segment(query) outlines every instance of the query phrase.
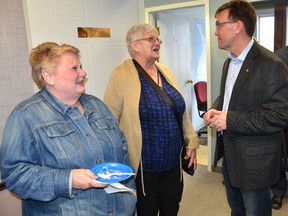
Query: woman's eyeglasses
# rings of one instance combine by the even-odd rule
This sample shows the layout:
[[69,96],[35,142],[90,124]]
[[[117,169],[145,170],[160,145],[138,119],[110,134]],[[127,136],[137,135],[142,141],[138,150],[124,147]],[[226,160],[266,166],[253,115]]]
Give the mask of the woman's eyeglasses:
[[148,42],[154,44],[157,40],[161,45],[162,41],[159,37],[150,37],[148,38],[144,38],[135,40],[135,41],[139,41],[143,40],[148,41]]

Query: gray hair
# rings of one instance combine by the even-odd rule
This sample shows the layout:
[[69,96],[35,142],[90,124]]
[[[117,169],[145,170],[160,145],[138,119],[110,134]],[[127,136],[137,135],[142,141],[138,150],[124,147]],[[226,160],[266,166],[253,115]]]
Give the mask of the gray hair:
[[131,46],[131,44],[132,42],[142,38],[143,36],[143,34],[150,32],[155,32],[158,36],[158,32],[157,29],[153,26],[149,24],[145,23],[141,23],[143,24],[137,24],[131,27],[128,31],[126,37],[126,43],[128,50],[129,53],[132,58],[134,57],[134,51]]

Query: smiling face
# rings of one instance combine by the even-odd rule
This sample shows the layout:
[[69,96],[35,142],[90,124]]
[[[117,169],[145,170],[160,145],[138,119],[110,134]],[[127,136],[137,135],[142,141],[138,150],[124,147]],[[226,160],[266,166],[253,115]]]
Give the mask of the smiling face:
[[67,52],[63,54],[62,53],[61,57],[56,60],[56,65],[53,69],[55,70],[51,71],[43,70],[42,75],[47,83],[46,88],[55,96],[63,102],[67,104],[71,103],[73,101],[78,100],[81,95],[85,92],[85,78],[87,74],[86,72],[82,70],[82,66],[78,58],[73,52]]

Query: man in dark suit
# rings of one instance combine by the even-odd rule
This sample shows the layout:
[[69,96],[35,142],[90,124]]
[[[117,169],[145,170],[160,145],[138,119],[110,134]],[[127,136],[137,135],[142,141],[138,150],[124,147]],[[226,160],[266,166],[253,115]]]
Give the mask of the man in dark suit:
[[[282,201],[285,196],[287,192],[287,181],[286,176],[287,164],[287,160],[288,140],[288,128],[284,129],[285,146],[283,146],[282,157],[282,161],[280,173],[281,176],[279,181],[276,184],[272,185],[271,189],[273,193],[272,202],[272,208],[277,210],[281,208],[282,206]],[[287,66],[288,64],[288,46],[286,46],[274,52]]]
[[219,7],[215,14],[216,20],[216,26],[215,35],[217,36],[219,48],[229,51],[229,56],[223,66],[220,94],[209,110],[205,113],[204,118],[205,123],[219,132],[223,141],[216,143],[223,145],[224,153],[222,168],[227,197],[231,210],[231,215],[271,216],[272,210],[270,187],[278,181],[280,177],[281,149],[283,142],[283,129],[288,126],[288,68],[275,54],[258,44],[253,38],[256,22],[255,10],[251,4],[243,0],[233,0]]

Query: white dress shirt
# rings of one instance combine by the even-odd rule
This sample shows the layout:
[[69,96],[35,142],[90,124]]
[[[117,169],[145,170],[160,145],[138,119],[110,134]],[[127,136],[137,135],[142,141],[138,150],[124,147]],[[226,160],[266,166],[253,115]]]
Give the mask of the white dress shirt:
[[254,39],[251,39],[251,40],[249,43],[239,56],[236,59],[230,52],[229,54],[229,58],[231,59],[228,70],[227,75],[225,86],[224,99],[222,110],[227,112],[229,107],[230,100],[234,85],[238,76],[239,72],[246,57],[249,51],[254,43]]

